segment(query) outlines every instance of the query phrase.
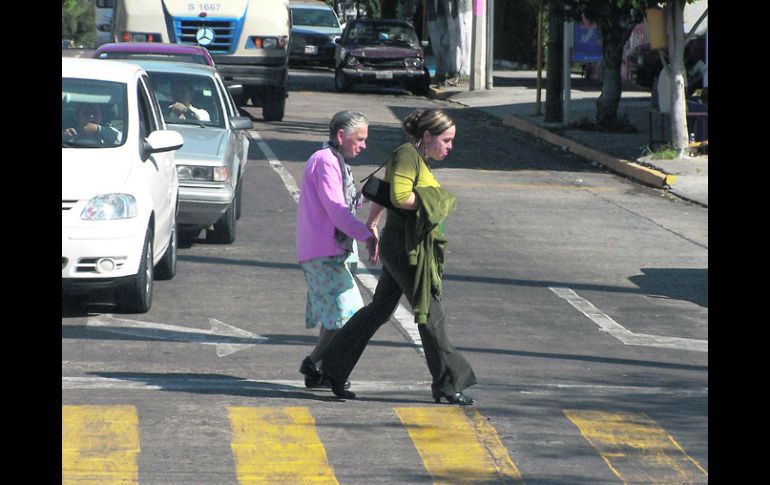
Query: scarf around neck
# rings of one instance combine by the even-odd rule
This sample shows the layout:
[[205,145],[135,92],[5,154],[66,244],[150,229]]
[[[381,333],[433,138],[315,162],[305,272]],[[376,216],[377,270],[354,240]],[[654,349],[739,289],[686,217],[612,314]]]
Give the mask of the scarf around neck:
[[[339,146],[330,142],[324,142],[323,148],[329,148],[331,152],[335,155],[339,163],[343,179],[343,194],[350,213],[355,216],[356,210],[356,199],[357,193],[354,181],[350,167],[346,162],[344,156],[341,151]],[[335,227],[335,232],[334,236],[336,245],[350,253],[354,250],[354,240],[342,231]]]

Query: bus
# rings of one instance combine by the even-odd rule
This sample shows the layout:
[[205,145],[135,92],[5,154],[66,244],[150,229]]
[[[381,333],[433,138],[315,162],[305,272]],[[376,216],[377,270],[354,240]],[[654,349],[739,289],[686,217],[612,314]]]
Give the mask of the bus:
[[288,0],[114,0],[115,4],[112,25],[112,42],[157,42],[190,44],[204,46],[211,55],[226,84],[243,86],[243,94],[234,98],[238,104],[245,105],[249,99],[254,106],[261,106],[263,117],[266,121],[281,121],[284,115],[287,94],[290,23]]

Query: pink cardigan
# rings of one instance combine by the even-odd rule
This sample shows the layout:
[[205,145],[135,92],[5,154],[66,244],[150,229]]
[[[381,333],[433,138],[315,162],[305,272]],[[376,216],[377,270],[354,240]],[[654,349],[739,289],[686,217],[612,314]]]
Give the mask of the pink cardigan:
[[305,165],[300,193],[296,224],[296,250],[297,260],[301,262],[319,257],[343,254],[345,251],[335,243],[334,232],[335,226],[349,236],[359,241],[366,241],[371,235],[370,230],[349,211],[343,192],[343,178],[339,163],[330,149],[326,148],[317,151],[311,155]]

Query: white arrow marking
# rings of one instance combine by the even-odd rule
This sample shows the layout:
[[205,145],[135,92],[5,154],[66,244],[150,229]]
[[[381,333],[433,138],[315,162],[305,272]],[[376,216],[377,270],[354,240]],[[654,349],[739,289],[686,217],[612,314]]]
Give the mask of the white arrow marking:
[[615,337],[626,345],[646,346],[664,348],[669,348],[702,352],[708,352],[708,341],[704,340],[633,333],[615,321],[609,316],[599,310],[591,303],[578,295],[571,288],[550,287],[549,289],[557,295],[565,300],[595,323],[604,331]]
[[111,332],[159,340],[170,340],[215,345],[217,356],[221,358],[253,345],[264,343],[267,338],[233,326],[209,317],[211,330],[196,329],[159,323],[139,321],[117,318],[109,314],[91,317],[87,321],[87,326],[100,327]]

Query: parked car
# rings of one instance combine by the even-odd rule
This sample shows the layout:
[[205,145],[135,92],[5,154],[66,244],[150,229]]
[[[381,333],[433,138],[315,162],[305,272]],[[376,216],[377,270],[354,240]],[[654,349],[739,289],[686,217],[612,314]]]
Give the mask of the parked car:
[[307,64],[319,64],[334,67],[335,40],[341,36],[342,29],[334,10],[323,2],[315,0],[292,0],[289,4],[291,25],[289,47],[289,62],[294,65]]
[[215,64],[208,50],[202,46],[186,44],[150,42],[119,42],[103,44],[97,48],[92,57],[99,59],[142,59],[187,62],[214,66]]
[[[242,181],[248,155],[249,139],[247,130],[252,128],[251,118],[239,116],[230,91],[234,91],[238,94],[242,87],[236,84],[226,88],[218,71],[210,66],[146,60],[134,60],[147,71],[167,122],[174,129],[182,134],[186,144],[175,154],[180,188],[178,222],[181,236],[187,238],[196,236],[202,229],[206,229],[206,240],[210,242],[231,243],[235,241],[237,220],[241,215]],[[179,85],[188,85],[191,89],[193,107],[206,111],[208,120],[194,119],[176,119],[170,108],[175,101],[174,92]]]
[[425,94],[430,84],[430,75],[426,67],[422,47],[427,47],[428,41],[420,42],[411,23],[399,20],[389,20],[357,19],[347,23],[341,39],[338,40],[335,52],[335,90],[348,92],[355,83],[362,83],[384,85],[403,85],[414,94]]
[[62,57],[62,294],[87,293],[96,288],[114,288],[117,309],[131,313],[143,313],[151,308],[154,279],[172,279],[176,272],[177,250],[176,213],[179,186],[173,155],[183,144],[182,135],[167,128],[146,72],[135,64]]

